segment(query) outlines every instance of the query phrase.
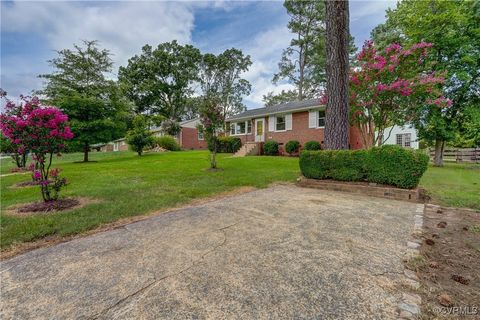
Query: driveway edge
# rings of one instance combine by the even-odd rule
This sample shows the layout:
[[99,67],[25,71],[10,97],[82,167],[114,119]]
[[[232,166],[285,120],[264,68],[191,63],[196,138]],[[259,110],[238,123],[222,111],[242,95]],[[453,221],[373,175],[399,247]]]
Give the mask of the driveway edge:
[[[405,283],[405,287],[409,289],[409,291],[402,294],[402,298],[398,305],[398,319],[415,319],[419,317],[421,312],[421,305],[422,301],[421,296],[416,293],[411,293],[420,290],[420,285],[418,277],[415,272],[404,267]],[[425,204],[418,204],[416,210],[414,217],[414,225],[412,237],[407,243],[407,249],[404,260],[407,261],[420,255],[419,249],[422,243],[421,237],[424,219]]]

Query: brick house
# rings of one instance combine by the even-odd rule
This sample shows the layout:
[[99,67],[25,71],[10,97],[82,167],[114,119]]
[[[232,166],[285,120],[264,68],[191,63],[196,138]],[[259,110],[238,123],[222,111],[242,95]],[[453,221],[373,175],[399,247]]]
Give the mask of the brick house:
[[[175,137],[178,143],[182,149],[188,149],[193,150],[200,149],[207,149],[207,142],[205,141],[202,133],[198,132],[197,127],[200,123],[200,118],[184,121],[180,123],[181,129],[180,133]],[[157,137],[162,135],[160,128],[156,128],[152,130]]]
[[[242,113],[233,116],[226,119],[228,135],[238,137],[242,140],[242,144],[255,144],[259,145],[268,140],[274,140],[278,142],[280,147],[280,153],[284,153],[284,146],[289,140],[298,140],[302,146],[308,141],[314,140],[319,142],[324,146],[325,105],[321,105],[319,99],[311,99],[302,101],[286,103],[262,108],[248,110]],[[362,147],[360,135],[356,128],[350,127],[350,149],[358,149]],[[252,148],[252,150],[261,150],[261,148]]]

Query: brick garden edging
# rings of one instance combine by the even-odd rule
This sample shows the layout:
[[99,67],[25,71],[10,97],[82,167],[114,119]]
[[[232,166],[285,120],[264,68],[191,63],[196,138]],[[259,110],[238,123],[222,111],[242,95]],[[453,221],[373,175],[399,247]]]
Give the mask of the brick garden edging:
[[[407,250],[405,254],[404,261],[407,261],[412,258],[417,257],[421,254],[419,249],[422,243],[421,237],[422,233],[424,215],[425,205],[423,204],[417,204],[416,211],[414,217],[414,225],[411,239],[407,243]],[[419,317],[421,312],[421,305],[422,301],[421,296],[416,293],[408,292],[409,293],[403,292],[401,301],[398,304],[398,315],[399,319],[415,319]],[[404,286],[414,292],[420,290],[420,285],[418,277],[415,272],[404,267]]]
[[325,180],[309,179],[302,176],[297,181],[297,186],[304,187],[315,188],[324,190],[348,192],[377,197],[414,202],[424,202],[424,195],[421,189],[403,189],[387,186],[374,184],[370,183],[348,182],[329,180]]

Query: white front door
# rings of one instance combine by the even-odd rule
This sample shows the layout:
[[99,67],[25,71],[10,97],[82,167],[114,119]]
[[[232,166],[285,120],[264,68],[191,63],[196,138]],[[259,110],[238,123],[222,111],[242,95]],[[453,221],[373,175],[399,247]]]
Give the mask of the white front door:
[[258,142],[264,142],[265,134],[265,123],[264,119],[256,119],[255,122],[255,141]]

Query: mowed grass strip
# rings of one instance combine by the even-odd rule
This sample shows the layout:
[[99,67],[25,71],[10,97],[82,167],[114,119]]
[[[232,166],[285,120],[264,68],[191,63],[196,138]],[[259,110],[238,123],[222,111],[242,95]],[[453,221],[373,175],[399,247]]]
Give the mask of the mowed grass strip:
[[[287,181],[293,182],[299,175],[298,159],[285,157],[254,157],[232,158],[230,154],[220,154],[218,164],[223,171],[212,172],[206,170],[209,166],[208,151],[183,151],[177,152],[144,154],[141,158],[131,152],[92,153],[91,159],[99,162],[83,163],[74,163],[82,159],[82,154],[68,154],[55,160],[54,166],[63,169],[61,175],[66,177],[71,182],[60,194],[64,197],[85,197],[99,200],[84,207],[65,212],[60,212],[24,217],[11,216],[5,213],[10,206],[41,200],[39,187],[11,188],[15,183],[30,180],[29,174],[6,176],[1,178],[1,248],[6,249],[15,243],[32,241],[53,235],[58,236],[65,236],[77,234],[123,218],[146,214],[184,204],[196,199],[212,196],[218,193],[230,191],[236,188],[247,186],[262,188],[274,182]],[[2,172],[11,166],[9,159],[2,159]]]
[[470,208],[480,210],[480,164],[468,163],[459,164],[446,162],[444,167],[436,167],[430,166],[420,181],[420,186],[426,189],[432,198],[432,202],[451,207],[459,207]]

